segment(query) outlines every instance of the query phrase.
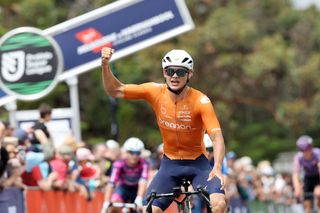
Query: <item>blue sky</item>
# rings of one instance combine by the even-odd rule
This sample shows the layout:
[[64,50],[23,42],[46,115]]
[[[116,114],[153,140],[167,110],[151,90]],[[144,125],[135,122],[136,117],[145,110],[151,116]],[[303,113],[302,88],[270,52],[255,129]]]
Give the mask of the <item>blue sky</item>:
[[313,4],[314,5],[320,10],[320,0],[292,0],[294,7],[298,8],[299,9],[305,9],[309,7],[309,6]]

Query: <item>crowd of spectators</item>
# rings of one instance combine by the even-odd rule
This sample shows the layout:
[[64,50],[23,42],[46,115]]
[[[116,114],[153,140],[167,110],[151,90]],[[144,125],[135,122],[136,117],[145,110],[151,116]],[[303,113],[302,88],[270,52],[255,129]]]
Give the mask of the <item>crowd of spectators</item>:
[[[93,198],[96,191],[104,191],[107,182],[110,176],[113,162],[122,157],[123,153],[120,144],[114,140],[107,140],[90,147],[84,142],[79,142],[71,135],[66,137],[62,143],[56,147],[52,142],[50,134],[46,127],[45,123],[50,121],[51,111],[50,106],[44,105],[38,109],[41,115],[39,120],[29,131],[11,127],[9,123],[5,121],[0,122],[1,157],[0,166],[0,188],[13,187],[17,187],[23,189],[30,187],[36,187],[42,190],[61,190],[73,192],[78,192],[89,200]],[[268,161],[262,161],[256,167],[248,156],[239,157],[232,151],[226,154],[227,165],[226,188],[226,194],[231,205],[240,205],[249,208],[249,204],[253,201],[271,202],[280,204],[284,206],[291,206],[298,201],[293,195],[293,189],[290,173],[277,173]],[[141,154],[149,163],[150,172],[149,179],[151,179],[159,167],[163,149],[161,144],[153,151],[145,150]]]

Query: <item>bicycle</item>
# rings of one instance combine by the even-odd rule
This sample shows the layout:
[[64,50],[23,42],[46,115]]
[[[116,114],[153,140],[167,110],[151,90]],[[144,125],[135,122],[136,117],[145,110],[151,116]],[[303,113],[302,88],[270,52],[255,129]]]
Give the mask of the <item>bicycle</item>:
[[106,211],[106,213],[109,213],[110,208],[112,207],[121,208],[121,212],[124,213],[141,213],[141,211],[137,209],[137,205],[134,203],[130,203],[116,202],[112,202]]
[[[185,179],[183,179],[181,184],[177,187],[174,187],[172,192],[168,193],[164,193],[158,194],[154,191],[153,190],[149,196],[148,195],[146,211],[148,213],[152,213],[152,204],[155,199],[163,198],[168,197],[166,198],[170,198],[177,204],[179,213],[191,213],[192,211],[190,196],[194,195],[201,196],[201,198],[205,201],[206,205],[206,210],[211,213],[211,210],[212,206],[211,206],[208,192],[202,187],[200,186],[197,187],[196,191],[189,191],[188,189],[191,184],[190,182]],[[181,195],[185,196],[181,199],[183,200],[178,200],[178,199]],[[183,192],[181,188],[185,189],[184,190]]]

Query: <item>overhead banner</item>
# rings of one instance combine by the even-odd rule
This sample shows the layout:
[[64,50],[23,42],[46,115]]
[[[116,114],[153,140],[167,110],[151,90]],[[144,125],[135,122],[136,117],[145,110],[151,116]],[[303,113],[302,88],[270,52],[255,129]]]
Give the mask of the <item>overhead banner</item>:
[[[105,46],[111,47],[116,50],[111,60],[113,61],[155,44],[171,38],[188,31],[194,29],[194,24],[184,0],[119,0],[112,3],[47,29],[43,30],[43,34],[52,37],[61,49],[63,58],[64,68],[63,72],[58,77],[58,81],[63,81],[69,78],[99,67],[101,63],[100,58],[100,50]],[[0,90],[0,106],[4,104],[15,97],[10,98]]]
[[111,60],[115,60],[133,53],[147,47],[178,35],[194,28],[194,25],[188,10],[183,0],[122,0],[98,9],[55,26],[44,31],[44,33],[51,35],[61,47],[63,53],[65,70],[60,77],[60,80],[79,74],[100,66],[100,50],[105,46],[111,47],[116,50]]

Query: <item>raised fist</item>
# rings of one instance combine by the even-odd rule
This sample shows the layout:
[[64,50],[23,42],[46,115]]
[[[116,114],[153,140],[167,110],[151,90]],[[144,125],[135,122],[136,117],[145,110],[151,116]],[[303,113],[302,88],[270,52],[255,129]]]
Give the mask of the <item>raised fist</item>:
[[111,57],[114,51],[112,48],[108,47],[104,47],[103,49],[102,47],[101,54],[102,59],[104,59],[109,60]]

